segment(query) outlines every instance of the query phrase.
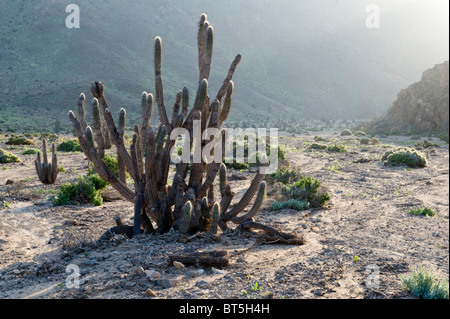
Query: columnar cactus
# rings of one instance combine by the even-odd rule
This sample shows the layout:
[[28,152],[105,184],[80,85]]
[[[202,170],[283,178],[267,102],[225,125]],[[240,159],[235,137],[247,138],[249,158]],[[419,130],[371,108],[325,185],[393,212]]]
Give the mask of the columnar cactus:
[[57,158],[55,146],[56,145],[52,144],[52,162],[48,164],[46,141],[44,138],[43,143],[43,162],[41,163],[40,151],[37,154],[37,158],[35,162],[36,171],[40,181],[45,184],[54,184],[56,181],[59,172],[57,162]]
[[[108,182],[127,200],[135,204],[134,234],[156,231],[163,234],[173,228],[184,234],[191,234],[199,231],[217,234],[218,225],[224,231],[229,221],[241,224],[252,219],[260,208],[265,193],[264,172],[258,172],[245,194],[235,205],[231,205],[234,195],[226,176],[226,167],[220,162],[206,162],[202,155],[207,145],[202,141],[200,148],[193,149],[194,131],[200,129],[194,124],[201,123],[201,133],[208,128],[217,128],[223,137],[225,133],[221,126],[230,112],[234,86],[232,79],[241,58],[238,54],[230,66],[227,76],[215,97],[211,97],[208,85],[214,37],[214,30],[207,20],[207,15],[203,14],[200,20],[198,38],[199,83],[192,107],[189,112],[189,90],[185,86],[177,93],[170,120],[167,116],[162,79],[162,39],[156,36],[154,45],[155,96],[147,92],[142,93],[142,123],[135,126],[130,151],[126,149],[123,137],[126,127],[126,111],[121,108],[117,128],[105,95],[105,86],[101,81],[90,85],[93,96],[93,129],[86,124],[84,106],[85,95],[81,93],[78,103],[78,116],[70,110],[69,115],[83,151],[94,166],[100,177]],[[183,152],[187,152],[195,158],[193,163],[179,161],[176,165],[176,172],[171,186],[167,182],[171,164],[171,153],[176,141],[170,138],[175,129],[183,129],[189,133],[190,143],[183,147]],[[109,136],[117,151],[120,171],[119,176],[115,176],[108,168],[103,160],[105,151],[103,127],[107,128]],[[154,103],[156,103],[161,125],[155,130],[150,123]],[[220,188],[216,195],[222,198],[216,202],[214,180],[220,171]],[[248,213],[242,216],[238,216],[249,204],[258,191],[256,201]],[[129,173],[135,185],[126,185],[125,172]],[[226,146],[222,140],[222,150]],[[153,221],[158,226],[154,230]]]

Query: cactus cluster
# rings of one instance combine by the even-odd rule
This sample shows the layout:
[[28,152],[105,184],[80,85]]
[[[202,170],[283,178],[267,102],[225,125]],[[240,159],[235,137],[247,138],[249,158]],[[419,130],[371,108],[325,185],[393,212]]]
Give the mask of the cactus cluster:
[[[78,115],[70,110],[69,117],[72,122],[82,150],[93,164],[97,173],[123,196],[127,200],[134,203],[134,233],[151,232],[166,233],[172,228],[184,234],[191,234],[199,232],[217,233],[219,227],[223,230],[227,229],[227,222],[239,224],[252,220],[261,207],[266,189],[263,169],[258,172],[243,197],[232,206],[231,203],[235,194],[227,180],[227,169],[223,163],[209,162],[202,157],[200,161],[189,163],[181,161],[177,164],[172,183],[168,185],[169,169],[172,163],[171,152],[176,142],[169,137],[176,128],[183,128],[190,133],[190,145],[184,146],[183,151],[188,147],[191,156],[196,157],[197,151],[202,153],[206,146],[202,141],[200,150],[193,150],[193,139],[194,121],[201,124],[202,133],[208,128],[217,128],[221,134],[225,134],[221,126],[227,118],[230,111],[234,86],[232,79],[242,55],[236,56],[229,69],[227,75],[215,97],[211,96],[209,90],[209,80],[215,31],[208,21],[205,13],[200,18],[198,37],[198,55],[199,81],[193,104],[190,110],[190,92],[186,86],[178,91],[172,109],[171,117],[167,117],[162,78],[162,41],[160,37],[155,38],[154,47],[155,95],[143,91],[142,98],[141,124],[134,126],[134,134],[129,152],[126,148],[123,136],[126,129],[126,109],[120,109],[118,125],[114,121],[111,110],[105,97],[105,86],[101,81],[90,85],[93,96],[92,108],[94,124],[92,128],[86,124],[84,106],[86,97],[82,93],[78,100]],[[104,160],[107,138],[111,141],[117,151],[120,172],[117,176],[108,169]],[[161,124],[156,128],[152,127],[150,120],[155,103]],[[256,198],[250,210],[245,214],[239,215],[250,203],[256,194]],[[125,176],[127,171],[131,177],[135,185],[127,185]],[[219,174],[219,194],[215,190],[214,181]],[[222,141],[222,149],[226,146]]]
[[54,184],[56,181],[59,172],[58,168],[57,161],[56,149],[54,144],[52,144],[52,162],[50,163],[48,162],[46,141],[45,139],[42,141],[43,145],[43,162],[41,162],[40,153],[41,152],[37,152],[37,158],[35,162],[36,171],[40,181],[44,184]]

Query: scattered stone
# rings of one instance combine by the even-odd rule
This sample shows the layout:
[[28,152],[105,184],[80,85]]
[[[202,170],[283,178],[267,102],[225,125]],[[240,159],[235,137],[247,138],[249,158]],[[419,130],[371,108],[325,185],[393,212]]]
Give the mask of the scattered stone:
[[138,266],[134,268],[130,271],[130,276],[135,277],[135,276],[137,277],[141,277],[146,275],[146,273],[144,269],[142,267]]
[[148,289],[144,291],[144,295],[148,297],[157,297],[157,295],[152,289],[148,288]]
[[195,285],[200,288],[202,289],[206,289],[210,287],[210,285],[207,281],[201,280],[202,281],[198,281]]
[[180,269],[185,268],[184,264],[180,263],[182,262],[174,261],[173,264],[175,267],[175,268]]
[[164,288],[165,289],[171,288],[175,287],[178,283],[179,281],[176,279],[158,279],[157,281],[156,279],[156,284],[159,286]]
[[136,282],[126,282],[125,287],[124,285],[124,289],[128,290],[132,290],[136,284]]
[[148,278],[153,281],[158,280],[161,276],[162,275],[158,272],[154,270],[145,270],[145,273]]

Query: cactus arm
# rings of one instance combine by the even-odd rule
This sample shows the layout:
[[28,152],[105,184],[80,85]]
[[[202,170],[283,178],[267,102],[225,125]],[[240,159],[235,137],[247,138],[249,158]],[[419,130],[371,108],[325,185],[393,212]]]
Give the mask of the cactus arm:
[[161,74],[162,72],[162,41],[160,37],[156,37],[154,43],[154,60],[155,82],[155,92],[156,96],[155,96],[158,109],[159,118],[162,125],[169,126],[169,122],[167,116],[164,101],[164,96],[162,80]]
[[209,231],[210,234],[215,235],[217,234],[219,221],[220,219],[220,207],[219,203],[214,203],[213,209],[212,212],[212,222]]
[[95,141],[96,141],[99,154],[100,157],[103,158],[105,154],[105,141],[103,133],[103,125],[101,116],[100,111],[99,104],[98,100],[95,97],[92,102],[92,111],[93,117],[95,136]]
[[260,209],[266,193],[266,183],[262,182],[259,187],[258,193],[252,207],[248,213],[242,216],[236,216],[231,219],[232,222],[236,224],[240,224],[252,218],[258,213]]
[[232,80],[234,74],[241,60],[241,56],[239,53],[235,58],[231,65],[229,69],[228,74],[223,83],[217,94],[216,98],[220,101],[221,101],[223,97],[226,93],[229,87],[229,85]]
[[183,234],[187,234],[189,229],[191,217],[192,209],[192,203],[189,201],[188,201],[183,208],[183,217],[182,222],[180,228],[180,232]]

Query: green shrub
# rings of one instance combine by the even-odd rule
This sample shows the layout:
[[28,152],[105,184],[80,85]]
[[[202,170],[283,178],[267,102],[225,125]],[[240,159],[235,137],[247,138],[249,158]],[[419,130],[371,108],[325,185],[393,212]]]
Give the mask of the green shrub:
[[436,212],[431,209],[427,207],[424,208],[412,209],[409,211],[409,214],[416,215],[427,216],[436,216],[437,214]]
[[358,137],[365,136],[366,136],[366,133],[362,131],[356,131],[354,135]]
[[298,211],[302,211],[308,209],[309,209],[310,205],[307,201],[303,201],[294,199],[290,199],[290,200],[283,202],[274,201],[272,205],[273,210],[278,210],[286,208],[294,209]]
[[424,154],[412,148],[403,147],[392,150],[388,151],[382,156],[381,161],[383,161],[384,165],[395,166],[401,166],[405,165],[414,168],[423,167],[427,167],[427,162],[426,158]]
[[38,153],[39,152],[43,153],[41,151],[33,148],[25,148],[22,153],[22,155],[33,155]]
[[69,205],[75,202],[86,204],[91,203],[97,206],[102,205],[103,201],[102,194],[104,189],[107,185],[107,182],[103,181],[97,174],[95,174],[87,177],[88,178],[80,177],[78,178],[76,183],[67,183],[61,186],[56,196],[52,198],[53,204],[57,206],[65,205]]
[[13,154],[2,149],[0,149],[0,163],[17,163],[21,162],[20,158],[17,156]]
[[365,145],[369,145],[370,141],[370,139],[368,138],[362,138],[359,140],[360,144]]
[[8,145],[34,145],[34,143],[25,137],[22,136],[12,135],[5,144]]
[[449,299],[449,287],[448,280],[445,281],[437,280],[433,273],[424,269],[422,265],[414,269],[412,273],[408,276],[403,276],[399,279],[401,279],[402,286],[412,294],[417,297],[425,299]]
[[421,147],[426,149],[427,148],[434,147],[439,148],[440,146],[439,144],[430,142],[426,140],[425,140],[421,143],[416,143],[415,146],[417,148]]
[[312,177],[306,176],[300,180],[289,185],[284,186],[282,189],[282,193],[290,198],[303,201],[307,201],[311,207],[318,207],[323,206],[324,203],[330,199],[329,193],[321,187],[321,183],[319,180]]
[[374,137],[373,137],[369,140],[369,144],[374,145],[376,145],[381,144],[380,140],[378,138]]
[[77,139],[73,139],[60,143],[57,147],[57,151],[64,152],[81,152],[82,150],[80,145]]
[[279,182],[285,185],[294,183],[296,181],[304,177],[301,173],[299,168],[295,168],[281,167],[275,172],[266,176],[266,180],[269,184],[273,184]]
[[327,149],[327,145],[315,143],[314,143],[308,148],[311,149],[319,150],[323,150]]
[[327,151],[331,152],[335,152],[342,153],[347,152],[346,146],[344,145],[329,145],[331,146],[327,146]]
[[327,140],[324,138],[319,136],[315,136],[314,139],[315,141],[320,142],[324,142]]
[[350,131],[351,130],[346,129],[341,132],[341,136],[350,136],[354,134]]

